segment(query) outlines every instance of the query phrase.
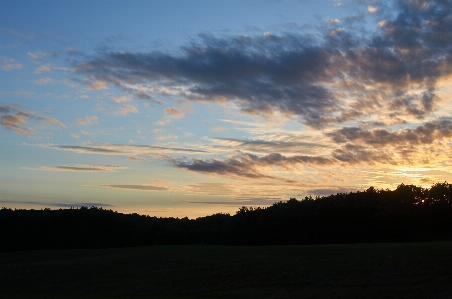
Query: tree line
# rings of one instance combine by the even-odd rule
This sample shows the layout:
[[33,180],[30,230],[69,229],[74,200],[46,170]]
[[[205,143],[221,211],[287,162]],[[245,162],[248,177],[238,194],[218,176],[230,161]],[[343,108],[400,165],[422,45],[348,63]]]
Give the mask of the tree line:
[[160,218],[134,214],[124,214],[96,207],[87,207],[53,210],[46,208],[42,210],[29,210],[1,208],[0,213],[0,225],[2,232],[0,244],[0,251],[11,251],[37,249],[64,249],[121,247],[178,244],[253,245],[283,245],[372,242],[404,242],[452,240],[452,185],[445,182],[435,184],[428,188],[401,184],[394,190],[378,190],[372,187],[362,192],[339,193],[334,195],[313,198],[308,196],[300,200],[292,198],[284,202],[276,202],[268,207],[242,207],[233,215],[221,213],[195,219],[181,218]]

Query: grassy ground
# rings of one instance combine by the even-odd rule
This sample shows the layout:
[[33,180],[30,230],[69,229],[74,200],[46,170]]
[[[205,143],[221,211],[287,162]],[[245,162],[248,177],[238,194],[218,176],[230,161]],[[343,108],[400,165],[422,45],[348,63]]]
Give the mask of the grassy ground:
[[324,245],[314,246],[247,247],[205,246],[165,246],[113,249],[57,251],[25,251],[0,254],[0,298],[218,298],[452,298],[452,242],[437,243]]

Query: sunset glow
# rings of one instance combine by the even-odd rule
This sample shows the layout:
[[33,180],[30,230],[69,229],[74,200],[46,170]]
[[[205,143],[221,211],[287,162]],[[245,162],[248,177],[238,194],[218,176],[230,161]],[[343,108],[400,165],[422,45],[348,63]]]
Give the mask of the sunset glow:
[[303,1],[8,1],[0,2],[0,205],[9,208],[31,209],[97,206],[122,212],[167,217],[198,217],[220,212],[233,214],[242,206],[268,206],[276,201],[362,190],[369,187],[394,189],[400,183],[428,187],[437,182],[452,181],[452,3],[448,1],[341,1],[337,0]]

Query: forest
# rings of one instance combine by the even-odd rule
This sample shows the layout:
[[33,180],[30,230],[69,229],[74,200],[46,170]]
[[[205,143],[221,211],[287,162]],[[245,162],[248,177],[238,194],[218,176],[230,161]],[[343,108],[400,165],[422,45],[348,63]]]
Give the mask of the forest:
[[401,184],[394,190],[380,190],[370,187],[364,191],[345,193],[313,198],[308,196],[300,200],[291,197],[288,201],[276,202],[268,207],[242,207],[233,215],[220,213],[195,219],[181,218],[160,218],[136,214],[124,214],[98,207],[86,207],[54,210],[47,208],[40,210],[32,210],[12,209],[3,207],[0,211],[0,226],[2,230],[0,252],[27,250],[59,249],[78,249],[124,247],[160,245],[182,245],[195,244],[218,245],[290,245],[401,242],[452,241],[452,184],[445,182],[435,184],[428,188]]

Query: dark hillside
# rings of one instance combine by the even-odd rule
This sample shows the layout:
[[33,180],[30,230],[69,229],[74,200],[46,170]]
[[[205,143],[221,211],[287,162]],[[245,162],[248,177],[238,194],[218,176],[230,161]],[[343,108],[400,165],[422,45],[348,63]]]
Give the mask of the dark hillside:
[[159,218],[135,214],[123,214],[94,207],[90,208],[50,210],[15,210],[4,208],[0,211],[0,226],[2,230],[1,251],[12,251],[34,249],[61,249],[96,248],[186,244],[249,245],[269,245],[383,242],[404,242],[452,240],[452,185],[447,183],[438,183],[427,189],[411,185],[399,185],[396,190],[377,190],[372,187],[363,192],[346,193],[314,198],[306,197],[302,200],[291,199],[286,202],[278,202],[267,208],[252,208],[242,207],[235,215],[217,214],[196,219]]

